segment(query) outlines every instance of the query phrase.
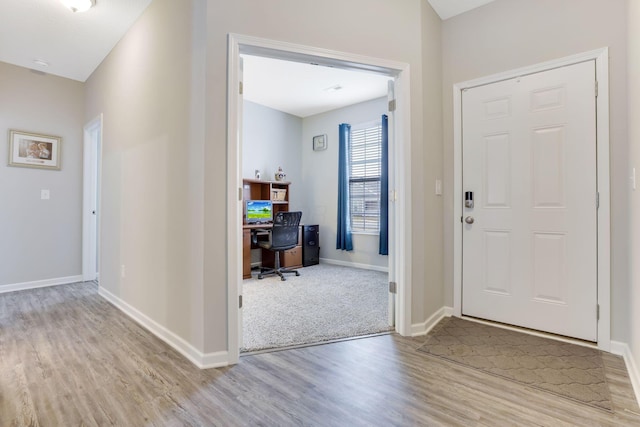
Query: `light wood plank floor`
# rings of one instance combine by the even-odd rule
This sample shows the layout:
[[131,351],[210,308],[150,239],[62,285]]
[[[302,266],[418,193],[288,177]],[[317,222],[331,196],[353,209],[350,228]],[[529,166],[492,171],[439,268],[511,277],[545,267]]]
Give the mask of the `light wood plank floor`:
[[623,426],[640,425],[640,414],[622,358],[610,355],[604,357],[615,413],[610,413],[586,406],[433,358],[415,350],[425,340],[389,335],[243,357],[238,365],[229,368],[201,371],[97,295],[97,287],[92,284],[76,284],[0,295],[0,426],[238,426],[415,426]]

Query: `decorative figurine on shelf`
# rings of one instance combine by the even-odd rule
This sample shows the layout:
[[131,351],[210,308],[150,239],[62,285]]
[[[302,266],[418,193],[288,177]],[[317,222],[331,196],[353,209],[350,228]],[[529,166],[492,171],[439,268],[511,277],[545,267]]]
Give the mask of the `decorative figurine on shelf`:
[[278,167],[278,169],[276,173],[275,174],[275,180],[278,181],[284,181],[286,177],[286,175],[283,171],[281,167]]
[[255,178],[256,180],[260,180],[261,178],[261,174],[260,170],[256,169],[254,173],[255,174]]

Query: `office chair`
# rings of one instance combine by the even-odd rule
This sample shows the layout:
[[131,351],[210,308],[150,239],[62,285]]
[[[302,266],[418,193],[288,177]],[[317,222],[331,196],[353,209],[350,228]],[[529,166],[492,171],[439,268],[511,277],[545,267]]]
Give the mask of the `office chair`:
[[279,212],[275,215],[272,229],[268,241],[258,242],[261,247],[275,252],[274,268],[270,269],[261,269],[257,279],[261,279],[266,275],[270,275],[275,274],[279,275],[282,281],[286,280],[283,273],[293,273],[297,276],[301,275],[298,271],[286,268],[280,267],[280,252],[294,248],[298,244],[299,226],[302,212]]

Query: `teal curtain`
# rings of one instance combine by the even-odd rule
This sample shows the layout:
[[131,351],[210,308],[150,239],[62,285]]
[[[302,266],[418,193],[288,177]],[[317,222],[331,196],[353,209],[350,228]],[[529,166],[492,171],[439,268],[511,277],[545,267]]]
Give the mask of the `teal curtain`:
[[387,115],[382,115],[381,126],[381,165],[380,198],[380,221],[379,244],[379,254],[384,255],[388,255],[388,194],[389,196],[388,184],[388,119]]
[[339,154],[338,177],[338,201],[337,224],[337,232],[336,249],[352,251],[353,247],[350,218],[349,195],[349,147],[351,139],[351,126],[348,124],[339,124]]

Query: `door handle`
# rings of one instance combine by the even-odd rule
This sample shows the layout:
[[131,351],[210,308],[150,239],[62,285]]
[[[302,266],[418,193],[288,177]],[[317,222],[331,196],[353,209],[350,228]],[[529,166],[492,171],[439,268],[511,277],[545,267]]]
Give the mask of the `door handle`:
[[465,222],[468,224],[473,224],[474,222],[474,218],[472,216],[468,216],[465,218]]

